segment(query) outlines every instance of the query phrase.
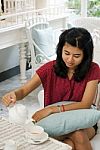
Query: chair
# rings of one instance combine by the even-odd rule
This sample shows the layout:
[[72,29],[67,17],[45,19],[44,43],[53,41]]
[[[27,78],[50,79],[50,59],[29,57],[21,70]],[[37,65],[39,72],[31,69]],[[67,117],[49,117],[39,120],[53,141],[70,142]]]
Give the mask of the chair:
[[[97,133],[91,141],[91,142],[93,149],[94,150],[99,150],[100,144],[100,119],[97,124],[98,128]],[[97,98],[95,102],[95,104],[98,110],[100,111],[100,82],[98,86],[98,91]]]
[[39,22],[37,23],[26,25],[26,33],[28,41],[30,53],[31,53],[31,61],[32,71],[32,75],[34,74],[35,68],[51,60],[57,59],[56,58],[56,52],[55,48],[56,43],[54,43],[54,36],[52,27],[50,27],[48,22]]
[[97,62],[100,66],[100,29],[95,29],[92,33],[92,35],[94,43],[94,54],[93,61]]

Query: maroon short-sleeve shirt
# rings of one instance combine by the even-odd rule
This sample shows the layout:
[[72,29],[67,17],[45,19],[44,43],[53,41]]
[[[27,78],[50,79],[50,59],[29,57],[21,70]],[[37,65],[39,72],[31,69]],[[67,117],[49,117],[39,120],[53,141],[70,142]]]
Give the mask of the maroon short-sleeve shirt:
[[98,79],[99,81],[100,79],[100,70],[99,65],[93,62],[92,63],[91,67],[85,78],[85,79],[80,82],[76,82],[73,77],[70,81],[68,78],[64,78],[60,77],[55,74],[53,64],[54,66],[55,61],[51,61],[45,64],[36,71],[36,72],[39,76],[41,80],[44,90],[44,100],[45,106],[61,101],[74,101],[78,102],[81,101],[82,98],[84,93],[87,82]]

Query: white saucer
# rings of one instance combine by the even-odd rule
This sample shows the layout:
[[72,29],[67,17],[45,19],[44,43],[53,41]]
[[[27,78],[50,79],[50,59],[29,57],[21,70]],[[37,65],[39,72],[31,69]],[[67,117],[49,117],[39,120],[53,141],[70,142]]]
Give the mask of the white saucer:
[[25,139],[26,139],[28,143],[35,144],[40,144],[48,140],[48,135],[45,131],[44,133],[43,131],[42,136],[40,140],[36,140],[32,139],[32,136],[30,137],[26,135],[25,134]]

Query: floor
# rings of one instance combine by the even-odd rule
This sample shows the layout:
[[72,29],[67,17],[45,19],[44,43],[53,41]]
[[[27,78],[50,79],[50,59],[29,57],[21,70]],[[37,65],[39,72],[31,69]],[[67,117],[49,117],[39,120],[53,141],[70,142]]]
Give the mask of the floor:
[[[41,87],[40,87],[34,91],[24,98],[24,99],[17,102],[18,103],[24,104],[27,108],[29,113],[29,119],[35,111],[39,109],[38,96],[38,92],[40,91]],[[0,82],[0,100],[1,100],[3,95],[10,91],[15,89],[21,86],[20,79],[20,75],[17,75],[13,77],[2,82]],[[27,79],[28,81],[31,77],[31,70],[29,70],[26,72]]]

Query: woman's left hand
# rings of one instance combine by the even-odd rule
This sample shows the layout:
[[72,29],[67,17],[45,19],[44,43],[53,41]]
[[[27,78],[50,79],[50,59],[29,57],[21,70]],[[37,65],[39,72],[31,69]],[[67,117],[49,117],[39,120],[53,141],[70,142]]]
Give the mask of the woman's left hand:
[[53,113],[52,108],[53,107],[47,107],[45,108],[40,110],[35,113],[32,117],[32,119],[36,121],[37,122],[42,119],[48,116]]

